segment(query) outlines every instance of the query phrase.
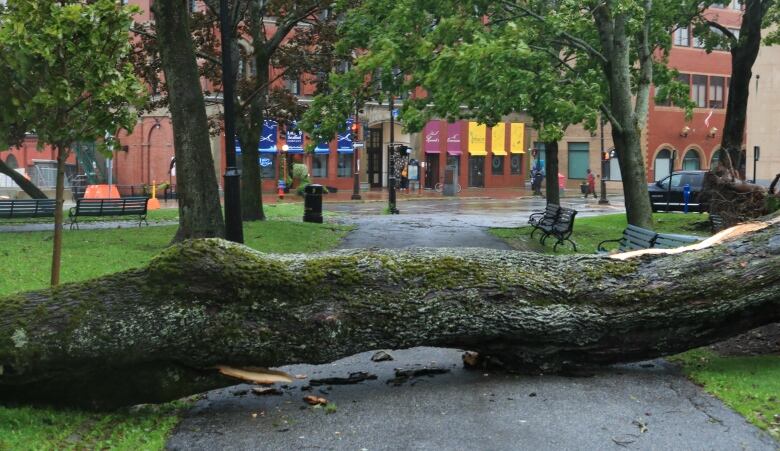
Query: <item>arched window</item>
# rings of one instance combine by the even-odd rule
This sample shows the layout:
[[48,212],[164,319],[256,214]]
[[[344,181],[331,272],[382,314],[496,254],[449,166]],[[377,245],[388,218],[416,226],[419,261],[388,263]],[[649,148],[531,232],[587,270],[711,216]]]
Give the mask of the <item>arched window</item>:
[[6,164],[9,168],[13,169],[17,169],[19,166],[18,167],[18,162],[16,158],[13,154],[9,154],[7,158],[6,159]]
[[663,149],[657,153],[654,163],[654,177],[656,181],[661,180],[668,176],[671,172],[673,163],[671,159],[672,154],[670,150],[666,149]]
[[720,149],[715,149],[711,155],[710,166],[709,165],[710,170],[714,170],[718,167],[720,153]]
[[683,159],[682,166],[682,170],[700,170],[701,166],[701,161],[699,153],[692,149],[687,151]]

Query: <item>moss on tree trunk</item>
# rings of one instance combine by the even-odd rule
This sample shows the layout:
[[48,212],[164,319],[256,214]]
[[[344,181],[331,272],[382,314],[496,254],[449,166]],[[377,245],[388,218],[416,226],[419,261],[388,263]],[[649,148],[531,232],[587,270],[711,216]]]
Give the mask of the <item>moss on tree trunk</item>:
[[704,345],[780,319],[780,225],[776,225],[708,249],[667,256],[647,256],[621,261],[599,256],[549,256],[522,252],[470,249],[391,251],[352,250],[325,254],[287,256],[264,254],[218,239],[190,241],[166,250],[146,267],[88,281],[0,299],[0,399],[35,400],[105,407],[166,400],[234,383],[211,369],[216,365],[271,367],[295,363],[322,363],[367,350],[427,345],[471,349],[513,368],[545,372],[653,358]]

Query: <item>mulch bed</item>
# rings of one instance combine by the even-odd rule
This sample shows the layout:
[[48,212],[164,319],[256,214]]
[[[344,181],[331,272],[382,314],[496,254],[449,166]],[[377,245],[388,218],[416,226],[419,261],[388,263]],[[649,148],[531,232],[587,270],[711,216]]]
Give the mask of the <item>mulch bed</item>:
[[766,355],[780,355],[780,323],[774,323],[753,330],[725,341],[711,345],[710,348],[721,355],[728,356],[743,356]]

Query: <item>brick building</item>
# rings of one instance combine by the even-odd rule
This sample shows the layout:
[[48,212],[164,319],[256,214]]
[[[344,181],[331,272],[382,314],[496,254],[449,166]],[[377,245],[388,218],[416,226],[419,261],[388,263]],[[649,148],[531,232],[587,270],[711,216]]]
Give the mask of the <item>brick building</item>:
[[[690,87],[691,98],[696,104],[691,120],[686,120],[683,109],[670,104],[658,104],[651,101],[645,140],[647,173],[649,181],[659,180],[667,176],[671,170],[690,169],[710,169],[721,141],[727,101],[729,80],[731,72],[731,54],[727,51],[715,49],[709,55],[700,41],[689,26],[674,30],[672,46],[669,56],[669,66],[680,71],[680,80]],[[708,16],[738,35],[742,17],[741,4],[736,0],[731,0],[730,4],[714,5],[707,12]]]

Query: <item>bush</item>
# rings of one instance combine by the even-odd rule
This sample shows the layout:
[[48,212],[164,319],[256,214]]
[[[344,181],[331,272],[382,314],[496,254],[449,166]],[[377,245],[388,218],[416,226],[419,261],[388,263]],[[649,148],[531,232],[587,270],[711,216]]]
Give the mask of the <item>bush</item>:
[[304,180],[308,183],[309,182],[308,175],[308,169],[305,164],[295,163],[292,167],[292,177],[301,180],[302,184]]

